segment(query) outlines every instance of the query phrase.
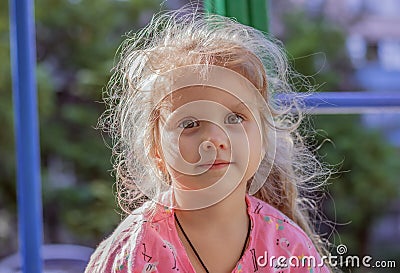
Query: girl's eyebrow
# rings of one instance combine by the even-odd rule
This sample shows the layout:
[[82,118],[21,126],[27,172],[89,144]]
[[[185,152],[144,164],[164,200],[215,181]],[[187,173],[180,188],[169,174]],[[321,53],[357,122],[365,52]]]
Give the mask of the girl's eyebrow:
[[229,108],[231,109],[240,110],[238,109],[243,109],[247,111],[250,111],[250,105],[247,103],[243,101],[240,101],[240,102],[236,104]]

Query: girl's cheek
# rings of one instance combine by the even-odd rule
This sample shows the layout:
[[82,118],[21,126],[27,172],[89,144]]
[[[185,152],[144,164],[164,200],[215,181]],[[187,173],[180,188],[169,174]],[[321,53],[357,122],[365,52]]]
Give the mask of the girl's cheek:
[[[248,155],[248,159],[252,164],[256,164],[258,163],[255,161],[259,161],[262,156],[263,153],[262,134],[261,130],[255,122],[249,122],[244,124],[245,134],[246,134],[242,139],[242,145],[238,147],[240,148],[244,151],[241,152]],[[243,150],[246,149],[245,151]]]
[[199,161],[200,159],[199,151],[198,151],[200,144],[197,137],[196,138],[196,134],[184,135],[186,134],[181,134],[179,137],[176,147],[177,150],[179,146],[178,154],[186,161],[190,163],[195,163]]

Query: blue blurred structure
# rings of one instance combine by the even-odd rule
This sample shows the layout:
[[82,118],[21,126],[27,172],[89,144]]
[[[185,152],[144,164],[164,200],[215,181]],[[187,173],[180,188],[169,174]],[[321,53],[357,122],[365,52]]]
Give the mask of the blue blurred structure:
[[355,78],[365,90],[383,90],[395,92],[400,93],[400,70],[391,69],[393,70],[387,69],[383,66],[376,62],[364,65],[362,68],[357,69],[355,73]]
[[34,5],[32,0],[10,0],[10,43],[13,85],[13,96],[15,129],[17,156],[17,174],[18,206],[19,236],[19,241],[23,272],[36,273],[42,272],[42,266],[41,249],[43,238],[41,192],[39,138],[37,104],[36,79],[35,71],[36,65],[35,29],[34,16]]
[[[51,245],[45,245],[42,247],[43,253],[43,257],[44,267],[43,272],[45,273],[49,272],[56,273],[83,273],[91,254],[93,253],[93,249],[87,247],[75,245],[57,244]],[[21,272],[21,262],[20,255],[14,254],[0,261],[0,273],[10,273]],[[29,270],[29,272],[35,272],[33,271]]]
[[395,112],[400,113],[400,92],[371,92],[317,92],[308,94],[280,95],[275,97],[282,105],[289,105],[298,95],[303,103],[299,106],[306,112],[314,114],[353,114]]
[[[384,62],[381,60],[368,63],[358,69],[355,74],[355,77],[362,87],[366,90],[384,90],[400,96],[400,67],[385,67]],[[400,111],[395,112],[381,111],[377,114],[366,114],[362,115],[362,120],[364,125],[369,128],[382,131],[388,141],[397,147],[400,147]],[[391,52],[380,59],[385,59],[392,58],[400,60],[400,51],[395,53]]]

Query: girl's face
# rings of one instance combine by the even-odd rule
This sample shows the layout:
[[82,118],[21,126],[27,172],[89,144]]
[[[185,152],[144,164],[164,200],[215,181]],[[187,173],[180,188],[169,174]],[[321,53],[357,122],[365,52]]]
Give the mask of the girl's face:
[[224,191],[228,194],[241,183],[246,183],[255,173],[264,154],[263,150],[259,111],[256,106],[258,97],[245,88],[239,88],[235,95],[217,88],[208,86],[191,86],[172,92],[169,97],[171,104],[171,111],[163,114],[164,123],[160,124],[161,140],[161,152],[172,180],[172,185],[176,188],[187,190],[199,190],[209,188],[216,184],[222,183],[212,190]]

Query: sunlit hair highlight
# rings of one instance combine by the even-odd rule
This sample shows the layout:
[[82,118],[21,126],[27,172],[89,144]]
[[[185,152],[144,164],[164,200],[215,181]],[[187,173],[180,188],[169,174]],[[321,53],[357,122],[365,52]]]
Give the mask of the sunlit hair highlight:
[[183,10],[156,15],[147,27],[136,33],[127,35],[118,52],[118,61],[103,98],[108,108],[100,118],[99,126],[111,135],[117,194],[119,205],[127,214],[140,205],[148,198],[143,193],[143,189],[152,196],[156,196],[164,191],[170,179],[159,151],[159,126],[160,112],[165,105],[157,104],[165,94],[165,90],[157,85],[157,75],[179,67],[195,64],[205,64],[199,74],[207,75],[207,65],[217,65],[236,71],[248,79],[264,97],[273,117],[260,109],[263,125],[265,146],[273,135],[276,139],[276,153],[268,152],[253,179],[261,179],[264,185],[253,195],[283,212],[302,228],[311,238],[320,252],[324,250],[324,245],[315,231],[310,216],[316,214],[316,203],[314,194],[324,183],[329,175],[329,170],[320,162],[306,144],[303,136],[298,132],[303,116],[299,110],[300,100],[294,101],[289,105],[281,103],[275,98],[277,94],[292,94],[291,79],[303,79],[290,69],[283,50],[279,43],[261,32],[225,17]]

